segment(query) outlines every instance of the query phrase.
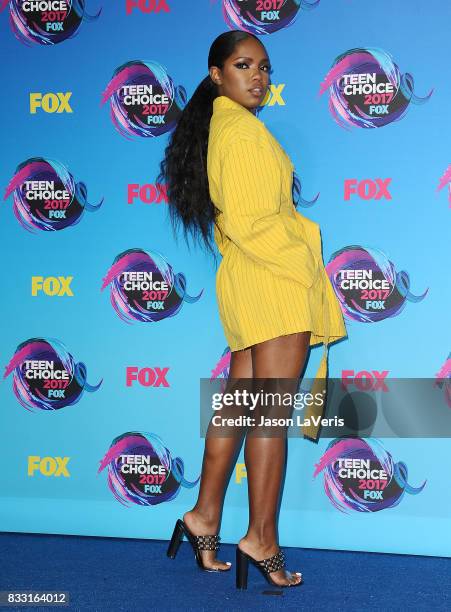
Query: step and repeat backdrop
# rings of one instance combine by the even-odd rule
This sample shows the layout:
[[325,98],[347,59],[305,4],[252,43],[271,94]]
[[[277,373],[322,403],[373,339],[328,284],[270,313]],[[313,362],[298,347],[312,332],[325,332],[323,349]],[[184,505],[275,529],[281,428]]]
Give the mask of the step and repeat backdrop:
[[[446,383],[451,374],[449,323],[449,227],[451,199],[449,39],[450,5],[439,0],[365,3],[347,0],[0,0],[2,71],[1,257],[6,267],[2,282],[1,413],[0,530],[169,539],[174,520],[193,505],[197,495],[204,442],[199,433],[199,380],[228,376],[230,357],[216,309],[214,258],[171,232],[165,184],[157,184],[158,167],[170,133],[198,83],[207,75],[207,54],[213,38],[227,29],[243,29],[262,37],[273,66],[272,83],[259,117],[279,140],[295,164],[293,198],[299,212],[321,225],[324,261],[347,322],[348,338],[330,348],[329,373],[352,390],[381,389],[390,378],[427,378],[449,393]],[[451,455],[449,438],[356,438],[289,441],[289,457],[280,517],[280,544],[288,546],[448,555],[451,550]],[[236,542],[247,528],[247,480],[242,452],[227,491],[221,534],[224,542]],[[312,349],[306,375],[315,373],[323,349]]]

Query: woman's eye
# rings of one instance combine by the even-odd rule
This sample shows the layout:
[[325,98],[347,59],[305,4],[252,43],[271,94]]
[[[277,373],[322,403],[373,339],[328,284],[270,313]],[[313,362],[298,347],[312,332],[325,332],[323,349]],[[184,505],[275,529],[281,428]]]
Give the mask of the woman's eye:
[[[236,67],[240,69],[244,67],[248,68],[249,67],[248,63],[244,62],[239,62],[235,64],[235,68]],[[266,72],[271,73],[272,71],[272,67],[269,65],[264,65],[260,67]]]

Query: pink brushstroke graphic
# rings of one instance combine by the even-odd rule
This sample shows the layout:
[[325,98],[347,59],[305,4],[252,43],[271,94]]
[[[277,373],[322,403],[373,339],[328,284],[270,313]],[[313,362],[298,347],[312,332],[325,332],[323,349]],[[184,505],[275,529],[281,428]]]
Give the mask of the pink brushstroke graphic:
[[44,342],[35,342],[32,344],[28,344],[14,354],[7,366],[5,366],[5,372],[3,377],[4,379],[17,367],[21,364],[27,359],[28,359],[40,351],[44,352],[48,350],[48,344]]
[[212,371],[211,379],[217,378],[222,374],[228,369],[230,365],[231,353],[230,351],[226,351],[220,359]]
[[451,352],[448,357],[436,375],[435,385],[443,389],[446,401],[449,408],[451,408]]
[[135,265],[141,263],[143,259],[143,253],[130,253],[120,258],[116,263],[112,265],[103,279],[103,282],[101,288],[102,292],[115,278],[119,276],[130,267],[131,269]]
[[6,200],[11,193],[20,186],[31,176],[40,172],[44,172],[48,171],[48,164],[44,162],[33,162],[26,165],[14,175],[6,187],[5,192],[4,199]]
[[451,163],[447,168],[444,173],[440,178],[439,183],[437,187],[437,192],[441,190],[445,187],[448,186],[448,196],[449,208],[451,208]]
[[451,355],[450,355],[436,375],[436,378],[446,378],[451,377]]
[[[146,445],[150,448],[152,448],[151,444],[141,436],[128,436],[119,441],[115,444],[112,445],[105,455],[103,459],[99,462],[99,466],[98,473],[99,473],[112,461],[117,457],[122,454],[130,448],[137,447],[146,446]],[[166,468],[169,466],[165,466]]]
[[130,66],[123,69],[111,80],[103,92],[100,105],[102,105],[118,90],[130,79],[132,79],[137,76],[141,75],[143,71],[142,65],[134,65]]
[[357,64],[364,63],[373,60],[373,57],[368,53],[357,53],[352,55],[348,55],[332,67],[326,75],[320,86],[319,93],[318,95],[322,95],[334,82],[346,73]]

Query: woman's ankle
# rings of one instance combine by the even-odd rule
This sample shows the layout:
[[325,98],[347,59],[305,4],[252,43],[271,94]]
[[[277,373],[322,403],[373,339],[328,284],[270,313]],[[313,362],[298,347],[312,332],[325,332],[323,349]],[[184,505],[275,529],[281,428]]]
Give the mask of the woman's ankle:
[[276,532],[272,529],[260,529],[258,530],[249,530],[244,537],[243,535],[242,541],[245,542],[253,547],[264,548],[266,549],[271,548],[278,546]]
[[217,528],[219,522],[219,518],[218,513],[213,513],[209,510],[208,512],[196,507],[186,512],[184,516],[185,518],[188,514],[188,520],[191,519],[195,523],[202,525],[209,526]]

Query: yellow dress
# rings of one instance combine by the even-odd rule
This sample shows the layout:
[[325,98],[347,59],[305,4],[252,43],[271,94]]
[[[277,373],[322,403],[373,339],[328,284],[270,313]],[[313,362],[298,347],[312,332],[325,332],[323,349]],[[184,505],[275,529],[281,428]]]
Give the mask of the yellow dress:
[[[347,336],[340,306],[324,267],[322,258],[319,226],[296,211],[292,198],[293,163],[261,120],[240,104],[225,96],[219,96],[214,101],[209,133],[207,167],[211,200],[220,211],[217,221],[223,235],[214,227],[214,238],[222,259],[216,275],[216,289],[219,312],[225,335],[231,351],[236,351],[275,337],[303,331],[311,331],[310,345],[324,343],[324,351],[316,377],[320,382],[327,377],[327,356],[329,343]],[[307,437],[316,438],[319,427],[314,426]]]

